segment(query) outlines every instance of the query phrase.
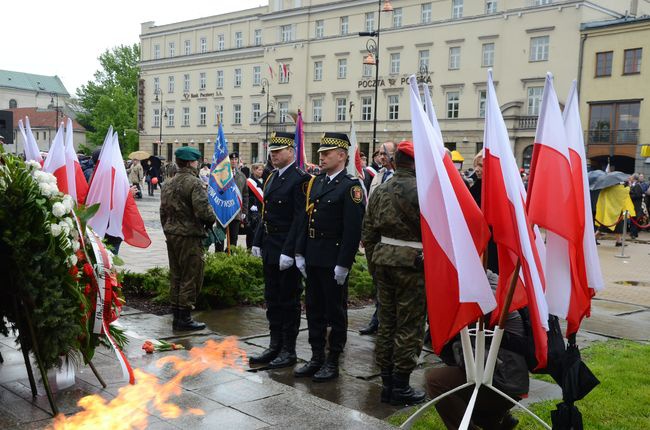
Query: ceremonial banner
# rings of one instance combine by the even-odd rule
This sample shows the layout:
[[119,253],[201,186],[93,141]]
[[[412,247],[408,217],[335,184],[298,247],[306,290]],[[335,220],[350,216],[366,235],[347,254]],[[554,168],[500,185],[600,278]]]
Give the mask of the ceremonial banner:
[[214,210],[219,223],[225,228],[239,214],[241,207],[241,197],[233,176],[230,160],[228,155],[227,142],[225,138],[221,121],[219,121],[217,136],[215,140],[215,146],[208,186],[208,198]]
[[302,112],[298,110],[294,141],[295,141],[295,151],[296,163],[299,168],[304,169],[306,160],[304,142],[304,134]]

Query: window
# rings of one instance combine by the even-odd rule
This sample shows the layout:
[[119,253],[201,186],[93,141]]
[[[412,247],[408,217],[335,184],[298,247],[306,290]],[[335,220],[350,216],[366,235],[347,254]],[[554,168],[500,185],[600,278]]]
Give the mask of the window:
[[191,55],[191,41],[189,40],[185,40],[184,43],[184,55]]
[[241,104],[233,104],[233,124],[241,124]]
[[175,55],[175,42],[169,42],[168,47],[168,56],[170,57],[174,57]]
[[403,16],[402,12],[402,8],[395,8],[393,11],[392,21],[392,25],[394,28],[398,28],[402,26],[402,16]]
[[484,119],[485,115],[485,111],[487,95],[487,91],[485,90],[480,90],[479,93],[479,117]]
[[168,108],[167,111],[166,115],[167,117],[167,127],[174,127],[175,112],[174,108]]
[[205,126],[206,124],[207,112],[207,108],[204,106],[200,106],[199,109],[199,125],[201,126]]
[[224,71],[222,70],[217,70],[216,74],[217,78],[216,82],[217,88],[218,89],[222,89],[224,85]]
[[312,100],[312,121],[315,122],[322,122],[322,99],[318,98]]
[[15,99],[10,99],[9,102],[9,108],[11,109],[16,108],[18,107],[17,100]]
[[398,120],[399,118],[399,96],[397,95],[389,95],[388,98],[388,119],[391,120]]
[[429,50],[420,50],[418,53],[418,70],[424,72],[428,71],[429,67],[429,61],[430,55]]
[[542,5],[547,5],[552,3],[552,0],[533,0],[533,5],[537,6]]
[[529,87],[528,90],[528,99],[527,97],[528,105],[527,112],[529,116],[536,116],[539,114],[539,110],[542,99],[544,87],[540,86],[538,87]]
[[340,35],[347,35],[349,31],[349,17],[345,16],[340,18]]
[[200,53],[206,53],[207,51],[207,38],[205,37],[201,37],[200,40]]
[[261,46],[262,44],[262,31],[261,29],[258,29],[254,30],[254,45],[257,46]]
[[636,49],[629,49],[624,51],[624,67],[623,74],[635,74],[640,73],[641,60],[642,56],[642,51],[641,47]]
[[611,76],[613,56],[613,51],[609,51],[607,52],[601,52],[596,54],[596,68],[595,75],[596,77]]
[[190,108],[188,107],[183,107],[183,113],[182,126],[187,127],[191,126],[190,125]]
[[495,43],[486,43],[482,45],[482,67],[492,67],[494,64]]
[[290,25],[283,25],[280,27],[281,39],[280,37],[281,42],[289,42],[293,40],[293,25],[289,24]]
[[155,128],[159,128],[160,126],[160,110],[158,109],[154,109],[153,112],[153,127]]
[[242,71],[240,68],[236,68],[234,71],[234,86],[237,87],[241,87],[242,83]]
[[453,151],[457,149],[457,145],[456,142],[444,142],[444,147],[450,151]]
[[323,65],[322,61],[315,61],[314,64],[314,81],[321,81],[323,78]]
[[260,120],[261,116],[261,107],[260,103],[253,103],[252,106],[252,122],[257,124]]
[[374,12],[369,12],[365,13],[365,31],[370,32],[374,31],[375,27],[375,18]]
[[390,56],[390,73],[393,74],[398,74],[400,71],[400,53],[391,53]]
[[623,102],[621,103],[595,104],[590,105],[590,111],[588,143],[593,144],[638,144],[640,103],[638,102]]
[[253,69],[253,85],[255,86],[259,86],[261,83],[261,66],[254,66]]
[[154,45],[153,54],[153,58],[156,59],[160,59],[161,52],[160,51],[160,44],[156,44]]
[[374,69],[375,66],[367,64],[363,64],[362,75],[364,77],[372,77]]
[[278,72],[279,78],[279,83],[284,84],[289,83],[289,78],[290,74],[289,67],[287,64],[279,64],[279,74]]
[[279,118],[279,122],[282,123],[286,123],[288,116],[288,102],[279,102],[278,104]]
[[456,70],[460,68],[460,58],[461,48],[459,47],[453,47],[449,48],[449,70]]
[[322,20],[316,20],[315,23],[315,27],[314,36],[316,39],[320,39],[324,37],[324,21]]
[[457,91],[447,92],[447,118],[452,119],[458,118],[459,114],[459,97],[460,93]]
[[207,86],[207,76],[206,72],[201,72],[200,74],[200,78],[199,89],[201,90],[205,90]]
[[539,37],[532,37],[530,41],[530,56],[529,61],[533,62],[538,61],[547,61],[549,54],[549,36],[543,36]]
[[190,90],[190,74],[184,74],[184,92],[189,92]]
[[254,163],[258,162],[259,158],[259,143],[257,142],[251,142],[251,162]]
[[347,75],[347,59],[338,59],[337,78],[340,79],[345,79]]
[[336,101],[336,121],[346,121],[347,103],[347,99],[345,98],[337,98]]
[[169,76],[168,79],[168,93],[173,93],[175,88],[175,77],[173,76]]
[[218,120],[219,121],[223,121],[223,117],[224,107],[223,105],[216,105],[215,108]]
[[372,97],[367,96],[369,97],[362,97],[361,100],[361,117],[362,121],[371,121],[372,119]]
[[242,48],[243,46],[243,35],[241,31],[237,31],[239,32],[235,32],[235,48]]
[[217,37],[217,50],[220,51],[224,50],[225,48],[225,38],[224,34],[219,34]]
[[463,0],[452,0],[452,19],[458,19],[462,18],[463,14]]
[[432,7],[431,3],[426,3],[421,5],[421,23],[425,24],[430,23],[431,23],[432,19]]
[[154,85],[154,92],[159,92],[160,90],[160,86],[159,77],[154,77],[153,83]]
[[488,14],[492,14],[497,12],[497,0],[486,0],[485,9],[485,13]]

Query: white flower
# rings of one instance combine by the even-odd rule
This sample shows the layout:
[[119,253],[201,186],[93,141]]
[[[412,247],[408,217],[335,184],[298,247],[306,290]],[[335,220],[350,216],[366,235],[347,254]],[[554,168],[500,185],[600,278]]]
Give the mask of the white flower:
[[72,248],[74,252],[75,252],[80,249],[80,245],[78,240],[73,240],[72,243]]
[[41,166],[39,162],[32,160],[28,160],[30,161],[26,161],[26,163],[27,167],[31,169],[31,170],[38,171],[41,169]]
[[65,221],[68,226],[69,226],[70,230],[74,231],[74,224],[73,219],[69,217],[66,217],[62,220]]
[[69,225],[64,221],[60,221],[58,225],[62,228],[61,229],[67,237],[70,233],[71,229]]
[[70,267],[74,266],[76,265],[78,260],[76,256],[76,255],[73,254],[68,257],[68,263]]
[[56,237],[60,235],[62,231],[62,229],[59,224],[54,224],[54,223],[50,225],[50,229],[52,236]]
[[[53,174],[45,172],[47,182],[53,185],[57,185],[57,184],[57,179]],[[57,190],[58,190],[58,186],[57,186]]]
[[53,215],[59,218],[63,217],[66,213],[66,210],[64,205],[60,202],[55,202],[52,207],[52,211]]
[[74,202],[73,198],[69,195],[65,194],[67,195],[64,195],[63,200],[62,202],[66,210],[66,213],[70,213],[70,212],[74,207]]
[[39,183],[48,183],[49,181],[48,177],[46,172],[40,171],[34,171],[33,174],[34,179]]

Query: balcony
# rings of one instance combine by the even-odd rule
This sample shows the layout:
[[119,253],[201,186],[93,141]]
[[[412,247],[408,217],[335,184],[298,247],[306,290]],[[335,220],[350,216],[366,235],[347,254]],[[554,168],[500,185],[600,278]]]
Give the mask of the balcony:
[[585,131],[585,141],[587,148],[589,158],[600,156],[625,156],[635,158],[637,150],[637,145],[639,141],[639,129],[593,129]]
[[518,124],[517,128],[520,129],[531,129],[535,130],[537,127],[538,116],[520,116],[518,119]]

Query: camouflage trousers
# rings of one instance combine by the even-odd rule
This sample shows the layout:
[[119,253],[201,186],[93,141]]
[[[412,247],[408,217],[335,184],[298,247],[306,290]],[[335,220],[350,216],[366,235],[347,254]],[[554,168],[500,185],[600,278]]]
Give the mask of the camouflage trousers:
[[202,237],[195,237],[166,234],[166,241],[169,260],[170,276],[170,298],[172,306],[179,309],[192,309],[196,302],[197,297],[201,289],[203,281],[205,259]]
[[374,276],[378,288],[379,312],[379,327],[375,352],[377,364],[384,369],[392,368],[394,373],[410,374],[417,365],[417,361],[422,349],[426,311],[426,299],[423,272],[412,268],[375,265]]

